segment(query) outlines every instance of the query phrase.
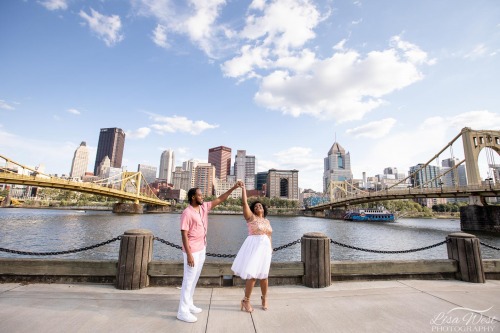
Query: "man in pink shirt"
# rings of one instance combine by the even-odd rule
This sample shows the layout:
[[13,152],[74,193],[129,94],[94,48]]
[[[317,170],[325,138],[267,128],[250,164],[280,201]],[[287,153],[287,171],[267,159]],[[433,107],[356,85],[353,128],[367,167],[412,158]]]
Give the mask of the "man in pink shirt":
[[210,202],[204,202],[202,191],[198,188],[193,188],[188,191],[188,197],[189,205],[183,212],[181,216],[181,223],[182,247],[184,262],[184,269],[181,293],[177,319],[187,322],[193,323],[198,320],[193,314],[201,313],[202,309],[193,305],[193,297],[196,285],[198,280],[205,260],[206,246],[206,238],[208,222],[208,212],[213,208],[227,199],[233,190],[241,186],[241,182],[239,180],[233,187],[219,197]]

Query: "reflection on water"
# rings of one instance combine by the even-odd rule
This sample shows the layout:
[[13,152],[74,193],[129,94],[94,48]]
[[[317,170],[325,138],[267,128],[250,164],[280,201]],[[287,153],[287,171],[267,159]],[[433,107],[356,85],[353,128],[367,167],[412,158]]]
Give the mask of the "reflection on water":
[[[179,214],[116,215],[110,212],[96,211],[77,211],[9,208],[0,210],[0,248],[34,252],[46,252],[61,251],[83,247],[99,243],[123,234],[126,230],[138,228],[151,230],[154,235],[181,246]],[[423,247],[443,241],[448,234],[460,231],[460,220],[434,219],[402,219],[394,223],[352,222],[306,217],[283,217],[269,216],[273,229],[273,248],[298,240],[306,232],[321,232],[337,242],[363,248],[379,250],[404,250]],[[236,254],[247,235],[246,223],[241,215],[209,215],[208,242],[207,252],[223,254]],[[446,245],[419,252],[400,254],[379,254],[354,250],[331,244],[332,260],[379,260],[442,259],[447,258]],[[114,259],[118,257],[119,241],[92,250],[73,254],[43,257],[50,258]],[[181,251],[156,241],[154,247],[153,260],[174,260],[179,262],[182,258]],[[273,253],[273,261],[300,261],[300,244]],[[500,248],[500,235],[478,233],[477,235],[483,242]],[[500,251],[481,246],[483,258],[500,258]],[[27,257],[0,251],[0,257],[28,258]],[[233,261],[230,259],[207,257],[207,261]]]

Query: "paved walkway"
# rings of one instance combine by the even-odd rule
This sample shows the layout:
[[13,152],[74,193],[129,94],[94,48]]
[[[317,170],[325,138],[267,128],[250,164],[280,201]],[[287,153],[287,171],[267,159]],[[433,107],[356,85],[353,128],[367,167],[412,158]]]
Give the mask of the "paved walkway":
[[135,291],[120,291],[110,285],[88,284],[33,284],[23,285],[11,283],[0,284],[0,332],[187,332],[208,332],[212,333],[229,332],[450,332],[500,332],[500,281],[489,280],[484,284],[475,284],[449,280],[430,281],[426,280],[394,280],[390,281],[351,282],[335,282],[328,288],[312,289],[301,286],[270,287],[269,297],[270,310],[264,311],[258,306],[259,288],[255,289],[254,313],[250,314],[240,311],[239,302],[243,294],[243,289],[234,287],[216,288],[196,288],[195,303],[205,311],[198,315],[198,323],[190,324],[175,320],[180,291],[177,287],[150,287]]

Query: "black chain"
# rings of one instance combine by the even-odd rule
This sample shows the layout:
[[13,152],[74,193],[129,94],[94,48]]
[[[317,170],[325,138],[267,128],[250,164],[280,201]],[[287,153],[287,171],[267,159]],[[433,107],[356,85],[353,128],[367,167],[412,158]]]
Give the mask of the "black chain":
[[361,248],[344,244],[337,242],[333,240],[330,240],[331,243],[344,247],[356,250],[375,253],[392,254],[408,253],[420,251],[425,250],[439,246],[447,243],[448,241],[447,240],[428,246],[420,248],[405,250],[393,251],[381,250],[377,250]]
[[[234,254],[222,254],[210,253],[206,253],[206,256],[222,258],[234,258],[237,256]],[[158,237],[154,237],[153,239],[177,249],[182,249],[182,247],[180,246],[165,240]],[[287,248],[301,242],[301,239],[297,239],[299,240],[294,241],[282,246],[273,249],[274,252]]]
[[182,249],[182,247],[178,245],[172,243],[163,239],[158,237],[155,237],[152,239],[156,240],[160,241],[160,242],[170,246],[177,249]]
[[300,238],[295,241],[289,243],[285,245],[275,248],[273,248],[273,250],[274,252],[287,248],[296,244],[301,243],[301,239]]
[[489,248],[496,250],[500,250],[500,248],[496,247],[493,246],[480,241],[480,244]]
[[78,249],[73,249],[64,251],[50,252],[34,252],[20,251],[2,248],[0,248],[0,252],[15,253],[13,254],[25,255],[42,256],[57,255],[68,254],[80,252],[90,250],[116,241],[121,239],[122,237],[123,236],[119,236],[109,240],[90,246],[85,247]]

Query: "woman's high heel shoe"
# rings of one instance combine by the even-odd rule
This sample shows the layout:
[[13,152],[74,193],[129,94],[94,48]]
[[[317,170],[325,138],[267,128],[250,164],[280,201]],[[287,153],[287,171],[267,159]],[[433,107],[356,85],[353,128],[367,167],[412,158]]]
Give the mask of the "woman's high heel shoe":
[[244,298],[241,302],[241,311],[245,311],[250,313],[253,312],[253,309],[250,303],[250,299],[246,297],[244,297]]
[[262,305],[262,309],[265,310],[269,309],[268,308],[267,305],[267,298],[265,296],[261,296]]

